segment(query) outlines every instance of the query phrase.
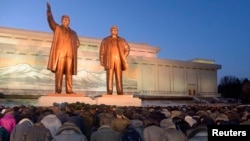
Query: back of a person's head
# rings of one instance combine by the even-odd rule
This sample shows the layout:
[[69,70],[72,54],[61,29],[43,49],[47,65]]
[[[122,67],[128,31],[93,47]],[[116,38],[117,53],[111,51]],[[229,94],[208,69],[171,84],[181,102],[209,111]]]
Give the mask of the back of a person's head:
[[149,126],[154,125],[159,126],[159,122],[157,120],[150,118],[146,118],[148,119],[143,120],[144,126]]
[[207,125],[215,125],[216,123],[213,119],[208,116],[203,116],[201,120],[200,119],[200,124]]
[[47,115],[54,114],[52,110],[48,109],[44,109],[46,110],[41,111],[39,116],[37,120],[37,122],[40,122],[43,118],[47,116]]
[[189,130],[191,131],[186,133],[187,141],[205,141],[205,140],[207,141],[208,132],[207,128],[194,128],[193,130]]
[[248,119],[246,120],[250,119],[250,114],[248,114],[246,119]]
[[176,129],[176,126],[174,122],[173,122],[171,118],[167,118],[160,121],[160,127],[162,127],[164,129],[170,129],[171,128]]
[[100,126],[106,125],[110,126],[113,119],[115,118],[113,114],[109,113],[102,113],[104,114],[100,115]]

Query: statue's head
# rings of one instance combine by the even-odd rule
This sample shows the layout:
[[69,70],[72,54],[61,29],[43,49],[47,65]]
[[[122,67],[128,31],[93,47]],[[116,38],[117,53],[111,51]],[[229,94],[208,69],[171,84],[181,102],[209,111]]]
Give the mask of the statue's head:
[[68,27],[70,23],[70,17],[67,15],[63,15],[61,19],[61,22],[63,26]]
[[111,35],[113,36],[117,36],[118,34],[118,27],[116,25],[112,25],[114,26],[111,26],[110,31]]

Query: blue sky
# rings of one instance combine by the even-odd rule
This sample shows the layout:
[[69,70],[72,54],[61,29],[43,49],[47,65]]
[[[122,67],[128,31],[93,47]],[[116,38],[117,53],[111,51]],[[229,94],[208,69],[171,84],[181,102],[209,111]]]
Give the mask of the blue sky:
[[217,64],[222,65],[222,69],[218,71],[218,80],[225,76],[235,76],[239,78],[250,78],[250,65],[249,61],[250,53],[250,0],[0,0],[0,27],[7,27],[47,32],[51,32],[46,19],[46,2],[50,3],[55,20],[60,24],[60,19],[63,14],[68,14],[71,18],[71,22],[70,26],[77,32],[79,36],[97,38],[101,39],[109,35],[109,29],[111,25],[117,25],[119,28],[119,35],[125,38],[128,42],[141,43],[146,43],[152,46],[162,48],[158,56],[160,58],[185,61],[197,58],[212,59]]

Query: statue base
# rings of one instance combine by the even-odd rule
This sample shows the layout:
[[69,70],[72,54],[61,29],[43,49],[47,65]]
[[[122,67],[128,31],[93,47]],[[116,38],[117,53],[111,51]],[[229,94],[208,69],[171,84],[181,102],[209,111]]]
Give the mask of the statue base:
[[51,93],[46,95],[45,95],[38,98],[38,106],[53,106],[53,103],[63,103],[65,102],[70,103],[74,103],[78,102],[87,104],[96,105],[104,104],[107,105],[126,106],[141,106],[142,104],[142,103],[141,99],[134,97],[132,96],[134,95],[125,95],[127,94],[120,95],[112,94],[114,95],[104,94],[99,97],[94,98],[94,99],[83,94],[59,94]]
[[96,100],[96,102],[98,105],[103,104],[108,105],[125,106],[141,106],[142,104],[142,103],[141,99],[134,97],[132,96],[134,95],[125,95],[127,94],[119,95],[114,95],[104,94],[100,97],[97,97]]
[[52,93],[48,94],[44,96],[39,97],[38,100],[38,106],[53,106],[53,103],[61,103],[65,102],[70,103],[75,103],[77,102],[89,104],[95,104],[95,102],[91,98],[86,96],[83,94],[59,94]]

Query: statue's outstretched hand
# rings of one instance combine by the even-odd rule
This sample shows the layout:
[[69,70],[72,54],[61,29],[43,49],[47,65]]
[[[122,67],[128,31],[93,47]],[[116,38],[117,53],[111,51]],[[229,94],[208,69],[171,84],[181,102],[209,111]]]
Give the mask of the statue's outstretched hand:
[[51,7],[49,3],[47,1],[47,11],[50,12],[51,12]]

